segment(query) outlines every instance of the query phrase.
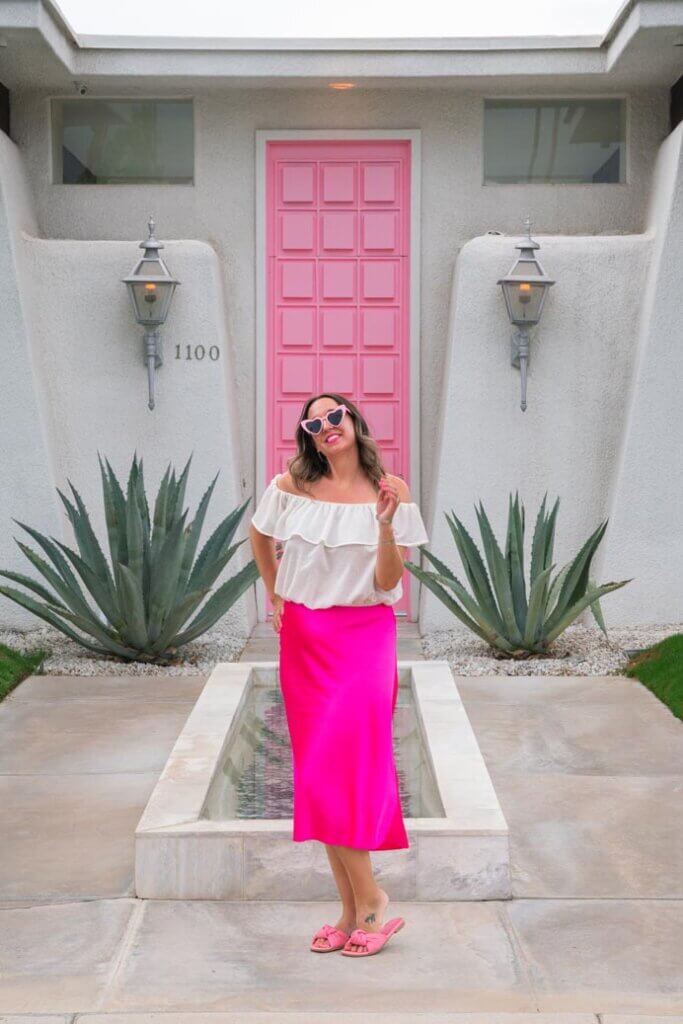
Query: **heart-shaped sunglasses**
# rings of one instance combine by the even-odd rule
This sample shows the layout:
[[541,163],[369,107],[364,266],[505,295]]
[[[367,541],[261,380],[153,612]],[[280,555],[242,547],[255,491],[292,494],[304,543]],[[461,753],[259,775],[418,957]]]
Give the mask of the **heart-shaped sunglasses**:
[[345,413],[349,412],[348,408],[342,404],[335,408],[326,412],[323,416],[301,420],[300,424],[303,429],[310,434],[315,436],[322,432],[325,421],[332,427],[336,427],[340,426]]

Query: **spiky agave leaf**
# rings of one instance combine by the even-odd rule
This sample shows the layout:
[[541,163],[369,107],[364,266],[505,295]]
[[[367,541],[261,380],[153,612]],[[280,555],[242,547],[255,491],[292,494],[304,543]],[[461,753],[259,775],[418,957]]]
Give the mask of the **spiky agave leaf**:
[[475,597],[470,596],[462,583],[449,568],[434,555],[425,549],[424,553],[427,558],[438,569],[437,573],[429,572],[429,576],[436,581],[443,584],[451,589],[474,621],[478,623],[492,644],[501,634],[498,625],[498,616],[490,617],[488,605],[482,606]]
[[[598,598],[632,581],[628,579],[597,586],[590,576],[591,561],[607,527],[607,520],[600,524],[573,558],[550,581],[555,565],[552,560],[556,520],[559,504],[558,497],[550,511],[546,510],[547,491],[537,514],[531,549],[530,589],[527,601],[524,574],[524,535],[525,511],[517,493],[509,496],[505,555],[500,549],[481,501],[475,506],[491,581],[475,544],[454,512],[444,514],[462,560],[472,591],[471,596],[449,567],[425,549],[424,555],[439,571],[431,573],[408,561],[404,565],[421,582],[464,624],[493,647],[516,657],[535,652],[544,653],[552,642],[589,604],[601,629],[606,633]],[[453,591],[460,604],[449,595],[448,590]]]
[[507,563],[495,537],[482,503],[476,510],[485,554],[504,627],[505,634],[515,646],[520,645],[522,641],[522,636],[515,618],[512,593],[507,568]]
[[[192,455],[178,478],[169,463],[159,488],[151,521],[145,492],[142,460],[134,455],[124,493],[109,462],[98,454],[111,566],[104,556],[80,495],[70,481],[73,502],[58,490],[76,537],[78,552],[19,523],[47,553],[52,565],[17,540],[20,548],[56,592],[22,574],[4,571],[0,573],[42,598],[43,604],[14,588],[2,587],[0,592],[93,652],[130,660],[161,661],[214,624],[260,575],[254,559],[210,596],[213,583],[245,540],[232,544],[234,535],[251,497],[221,520],[195,560],[206,512],[217,476],[206,490],[190,525],[186,525],[188,510],[182,509]],[[105,619],[89,604],[90,596]],[[70,565],[85,585],[87,597]]]
[[72,611],[85,617],[95,618],[75,578],[72,585],[65,583],[61,576],[57,573],[35,552],[15,538],[15,541],[22,552],[46,579],[61,598],[66,607]]
[[503,649],[507,649],[507,642],[504,636],[495,629],[482,613],[481,609],[462,586],[449,575],[444,576],[440,574],[430,573],[432,579],[454,591],[461,603],[474,621],[478,623],[485,638],[493,647],[499,647],[502,639]]
[[172,646],[178,646],[196,638],[216,623],[244,592],[254,583],[258,580],[260,575],[255,561],[251,560],[230,579],[225,582],[210,598],[184,632],[175,638]]
[[13,588],[0,586],[0,593],[7,597],[48,623],[68,637],[87,649],[101,655],[106,655],[113,653],[105,646],[99,647],[86,639],[68,626],[54,609],[35,601],[28,595]]
[[126,499],[120,484],[108,460],[103,464],[98,451],[102,485],[103,501],[105,513],[105,518],[108,534],[110,555],[112,564],[118,561],[125,564],[127,560],[126,523]]
[[548,628],[546,638],[549,643],[566,629],[569,624],[590,604],[596,601],[600,596],[620,588],[634,578],[608,583],[590,590],[565,611],[564,615],[559,620],[555,620],[552,626]]
[[250,499],[233,510],[215,529],[200,552],[191,571],[187,584],[187,590],[200,589],[212,583],[216,577],[215,568],[216,560],[220,559],[230,544],[244,512]]
[[526,622],[524,627],[523,642],[525,646],[534,646],[542,636],[543,630],[548,584],[551,573],[555,566],[551,565],[537,574],[531,586]]
[[[599,600],[596,598],[590,605],[591,611],[599,627],[607,638],[608,635]],[[588,587],[590,589],[597,589],[597,583],[591,578],[589,578]]]
[[176,598],[182,598],[188,593],[188,582],[209,503],[219,474],[217,473],[201,498],[197,511],[192,521],[187,528],[187,533],[184,553],[179,576]]
[[536,519],[531,548],[530,577],[530,585],[533,585],[534,581],[541,572],[547,567],[545,563],[545,540],[548,529],[548,520],[545,509],[547,495],[547,491],[542,500]]
[[516,623],[519,631],[523,633],[527,616],[527,606],[526,587],[524,575],[524,523],[523,508],[520,512],[518,495],[516,493],[514,502],[509,498],[507,539],[506,544],[506,557],[513,608]]
[[110,588],[114,585],[111,572],[93,529],[86,509],[80,495],[71,482],[67,481],[71,489],[75,502],[75,506],[69,501],[61,491],[57,488],[58,493],[63,502],[72,525],[81,557]]
[[66,605],[39,583],[24,574],[6,570],[0,570],[0,575],[13,581],[21,584],[43,599],[49,605],[56,609],[64,609]]
[[166,619],[173,609],[186,538],[184,532],[186,512],[176,521],[167,535],[163,544],[152,564],[152,577],[151,581],[148,613],[149,627],[149,640],[152,644],[158,639]]
[[548,619],[547,628],[552,629],[556,621],[562,618],[567,610],[586,592],[591,561],[597,547],[604,534],[607,524],[605,519],[596,529],[586,541],[570,564],[566,575],[560,588],[556,605]]
[[[471,589],[481,607],[485,609],[491,622],[495,624],[497,630],[502,632],[505,628],[500,614],[487,572],[479,550],[464,526],[451,509],[451,517],[444,513],[446,519],[459,552]],[[425,551],[426,556],[430,557],[429,552]]]

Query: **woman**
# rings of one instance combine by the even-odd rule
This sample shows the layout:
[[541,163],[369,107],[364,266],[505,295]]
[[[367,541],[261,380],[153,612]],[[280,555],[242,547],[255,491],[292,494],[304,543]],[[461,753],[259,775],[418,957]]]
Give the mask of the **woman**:
[[[279,676],[292,747],[294,788],[293,841],[323,841],[343,906],[335,925],[324,924],[315,934],[310,948],[317,953],[342,949],[344,955],[373,955],[406,923],[399,916],[384,923],[389,896],[374,880],[369,850],[408,848],[409,844],[402,815],[393,749],[392,722],[398,689],[395,614],[391,606],[402,596],[402,576],[409,546],[429,541],[419,510],[402,478],[384,473],[379,450],[357,405],[337,393],[324,393],[306,400],[296,430],[297,454],[290,462],[288,472],[273,476],[251,519],[250,535],[254,556],[274,609],[273,625],[280,638]],[[274,539],[288,542],[278,565]]]

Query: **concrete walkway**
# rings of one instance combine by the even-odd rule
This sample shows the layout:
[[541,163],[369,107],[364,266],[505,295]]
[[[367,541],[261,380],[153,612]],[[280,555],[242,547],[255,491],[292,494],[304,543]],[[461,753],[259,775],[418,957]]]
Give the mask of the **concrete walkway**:
[[[205,677],[144,677],[92,678],[35,676],[23,682],[0,706],[0,807],[3,856],[0,860],[0,1024],[35,1015],[35,1022],[77,1020],[129,1024],[341,1023],[416,1024],[653,1024],[683,1020],[683,725],[638,682],[621,677],[459,677],[458,685],[511,828],[514,898],[510,901],[390,904],[389,916],[404,915],[408,925],[380,955],[361,962],[335,954],[315,955],[306,950],[311,932],[337,912],[335,903],[138,901],[133,894],[133,831],[173,744],[205,681]],[[241,660],[276,660],[278,645],[270,627],[262,627],[247,646]],[[419,640],[401,623],[398,658],[419,658]]]

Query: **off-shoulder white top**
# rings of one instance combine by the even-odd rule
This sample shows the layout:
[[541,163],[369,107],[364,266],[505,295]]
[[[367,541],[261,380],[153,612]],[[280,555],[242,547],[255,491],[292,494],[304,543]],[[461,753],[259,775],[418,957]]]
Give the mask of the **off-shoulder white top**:
[[[276,482],[281,474],[276,474],[266,488],[250,522],[261,532],[284,542],[284,551],[278,565],[274,590],[281,597],[315,608],[343,605],[395,604],[403,594],[402,581],[389,591],[376,587],[374,574],[379,536],[379,524],[375,517],[376,502],[350,503],[323,501],[283,491]],[[409,547],[426,543],[429,539],[417,503],[401,501],[394,514],[393,529],[397,544]]]

